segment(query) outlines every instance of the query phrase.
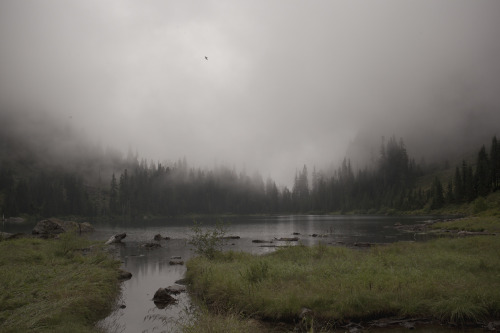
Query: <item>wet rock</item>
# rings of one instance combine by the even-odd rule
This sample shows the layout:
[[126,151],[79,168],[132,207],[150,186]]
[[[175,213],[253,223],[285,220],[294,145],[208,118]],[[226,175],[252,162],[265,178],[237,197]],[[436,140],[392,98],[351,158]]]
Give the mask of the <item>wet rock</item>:
[[240,239],[240,236],[225,236],[223,237],[221,238],[223,239]]
[[154,237],[154,240],[157,241],[166,240],[170,240],[170,237],[164,237],[160,234],[156,234]]
[[0,232],[0,240],[7,240],[23,238],[28,237],[26,234],[22,233],[16,233],[14,234],[10,233]]
[[374,243],[362,242],[358,242],[354,243],[354,246],[359,247],[371,247],[375,245]]
[[122,269],[120,269],[119,272],[118,280],[123,281],[125,281],[131,279],[132,275],[133,274],[129,272]]
[[299,238],[297,237],[284,237],[280,238],[274,238],[278,241],[283,241],[290,242],[299,241]]
[[11,218],[3,219],[6,221],[10,223],[22,223],[26,220],[24,218],[20,217],[9,217]]
[[153,299],[153,301],[158,308],[162,309],[171,304],[176,303],[176,299],[173,297],[171,295],[167,288],[159,288],[155,293]]
[[293,232],[293,235],[300,235],[300,233],[298,232]]
[[252,240],[252,243],[272,243],[272,241],[258,240]]
[[180,260],[170,260],[169,263],[171,265],[184,265],[184,261]]
[[32,231],[32,234],[42,237],[50,237],[62,233],[72,231],[81,233],[86,232],[90,232],[95,231],[93,227],[90,223],[86,222],[80,223],[72,221],[64,221],[54,218],[39,221],[36,225]]
[[126,233],[120,233],[122,234],[117,234],[113,236],[111,236],[105,244],[106,245],[112,244],[115,243],[121,243],[122,240],[126,237]]
[[55,219],[44,219],[46,220],[42,220],[37,223],[32,231],[32,235],[37,235],[43,237],[48,237],[60,234],[65,232],[65,230],[62,225],[62,221]]
[[405,321],[400,324],[400,325],[405,328],[408,329],[412,330],[415,329],[415,323],[409,321]]
[[300,312],[299,314],[299,318],[308,318],[312,317],[314,313],[313,312],[311,309],[303,307]]
[[489,322],[484,328],[490,331],[492,331],[497,332],[495,331],[500,330],[500,321],[492,321],[494,322]]
[[186,292],[187,290],[187,288],[183,285],[173,285],[166,288],[170,295],[177,295],[183,292]]

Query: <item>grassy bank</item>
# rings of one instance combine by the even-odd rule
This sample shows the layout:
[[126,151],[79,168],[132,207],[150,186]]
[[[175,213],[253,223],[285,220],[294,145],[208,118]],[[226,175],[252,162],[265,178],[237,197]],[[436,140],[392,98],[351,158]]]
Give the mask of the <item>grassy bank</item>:
[[279,250],[269,255],[261,256],[232,252],[222,253],[211,261],[201,256],[194,258],[187,263],[187,278],[192,282],[191,291],[216,312],[227,313],[274,320],[299,321],[298,316],[302,308],[311,309],[314,314],[311,322],[326,323],[331,327],[352,320],[367,320],[389,316],[424,317],[447,323],[461,324],[500,317],[500,243],[497,236],[481,236],[458,239],[439,239],[423,243],[397,243],[363,251],[346,248],[321,245],[313,247],[296,246]]
[[94,324],[109,312],[118,293],[117,272],[120,263],[112,259],[95,245],[90,251],[80,251],[91,245],[88,241],[71,234],[63,234],[59,240],[21,239],[0,242],[0,332],[95,332]]

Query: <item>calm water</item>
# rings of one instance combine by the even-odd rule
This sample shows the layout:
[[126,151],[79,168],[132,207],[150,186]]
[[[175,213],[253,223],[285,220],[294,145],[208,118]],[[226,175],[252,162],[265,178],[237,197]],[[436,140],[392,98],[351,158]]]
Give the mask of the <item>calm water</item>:
[[[145,332],[176,332],[176,323],[180,320],[187,320],[190,302],[187,294],[183,293],[178,296],[178,303],[163,309],[157,308],[151,299],[158,288],[171,286],[185,275],[185,266],[173,265],[168,264],[172,257],[180,257],[185,261],[193,255],[188,242],[194,221],[185,219],[170,219],[168,220],[146,220],[135,223],[125,222],[95,225],[97,231],[92,234],[93,239],[106,240],[114,234],[126,232],[127,236],[122,245],[111,245],[123,262],[123,268],[133,274],[133,278],[122,283],[122,296],[118,303],[123,308],[118,308],[100,324],[110,332]],[[391,217],[369,216],[287,216],[231,218],[222,219],[228,230],[227,235],[239,236],[241,238],[228,240],[227,249],[262,254],[275,250],[275,248],[251,242],[254,240],[275,241],[270,245],[286,245],[274,239],[283,237],[299,237],[302,244],[313,245],[319,242],[334,245],[352,245],[357,242],[383,243],[414,240],[417,235],[398,231],[393,224],[413,224],[432,219],[432,217]],[[160,242],[163,247],[155,249],[146,249],[140,245],[151,241],[156,233],[172,238]],[[32,225],[13,225],[5,224],[1,230],[8,232],[30,232]],[[196,219],[207,227],[215,225],[215,221],[208,219]],[[324,236],[313,238],[314,234]]]

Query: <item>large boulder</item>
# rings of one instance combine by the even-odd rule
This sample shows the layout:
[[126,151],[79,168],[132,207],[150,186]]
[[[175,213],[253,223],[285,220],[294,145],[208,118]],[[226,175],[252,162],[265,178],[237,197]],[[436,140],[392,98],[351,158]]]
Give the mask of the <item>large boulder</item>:
[[159,288],[155,293],[153,299],[153,301],[155,304],[159,309],[163,309],[164,308],[170,304],[176,303],[176,299],[175,298],[171,296],[171,291],[170,291],[166,288]]
[[47,237],[56,235],[62,233],[66,231],[63,227],[61,221],[56,219],[44,219],[46,220],[42,220],[37,223],[32,231],[33,236],[34,235],[38,235],[43,237]]

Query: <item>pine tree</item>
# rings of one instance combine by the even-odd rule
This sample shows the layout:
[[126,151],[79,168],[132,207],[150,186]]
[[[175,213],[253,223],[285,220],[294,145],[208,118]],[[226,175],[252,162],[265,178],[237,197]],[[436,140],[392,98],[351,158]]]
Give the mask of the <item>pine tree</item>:
[[436,209],[441,208],[444,204],[445,200],[444,199],[443,188],[441,183],[437,176],[434,180],[432,190],[432,200],[431,209]]
[[491,182],[490,163],[486,151],[484,144],[478,154],[477,162],[476,167],[476,172],[474,176],[475,190],[476,194],[483,197],[489,194],[491,190]]
[[114,215],[119,213],[118,206],[118,187],[115,175],[113,172],[110,185],[109,204],[109,209],[111,214]]
[[492,140],[492,142],[490,150],[490,162],[491,180],[492,190],[495,191],[500,188],[500,146],[498,145],[496,136],[494,136]]

